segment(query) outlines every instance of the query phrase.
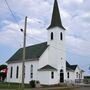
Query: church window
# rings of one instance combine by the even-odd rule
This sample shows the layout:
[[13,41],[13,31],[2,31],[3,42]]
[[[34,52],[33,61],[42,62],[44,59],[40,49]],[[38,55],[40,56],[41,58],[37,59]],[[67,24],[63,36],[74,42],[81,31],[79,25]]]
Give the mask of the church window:
[[26,66],[24,64],[24,79],[25,77],[25,72]]
[[82,71],[81,73],[81,79],[82,77]]
[[67,78],[69,78],[69,71],[67,74]]
[[31,78],[33,78],[33,73],[31,73]]
[[61,31],[60,36],[60,40],[63,40],[63,35]]
[[78,72],[76,72],[76,78],[78,78]]
[[60,73],[63,73],[63,70],[61,68]]
[[80,78],[80,73],[79,75],[79,80]]
[[10,78],[12,78],[13,68],[14,67],[11,67],[10,74]]
[[33,65],[31,65],[30,77],[33,78]]
[[17,65],[16,72],[16,78],[18,78],[19,68]]
[[53,80],[54,76],[54,72],[51,72],[51,77]]
[[51,40],[53,40],[53,32],[51,32]]

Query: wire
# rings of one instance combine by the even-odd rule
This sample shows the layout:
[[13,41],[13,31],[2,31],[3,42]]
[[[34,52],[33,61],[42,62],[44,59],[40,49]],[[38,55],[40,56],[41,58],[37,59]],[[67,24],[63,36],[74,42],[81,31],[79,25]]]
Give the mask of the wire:
[[[13,17],[18,25],[19,27],[19,24],[17,20],[10,7],[7,1],[8,0],[5,0],[6,4],[7,4],[8,8],[10,11]],[[57,47],[53,46],[52,47],[59,49]],[[23,17],[25,16],[23,15],[22,15]],[[40,40],[39,42],[41,42]],[[21,15],[21,14],[20,13],[20,15]]]
[[[65,51],[65,50],[55,47],[57,46],[49,45],[52,47],[56,49],[61,52],[61,51]],[[28,37],[33,39],[34,40],[35,40],[39,42],[43,42],[39,39],[37,39],[31,36],[26,35],[28,36]]]
[[[32,36],[27,35],[28,37],[33,39],[34,40],[39,41],[37,42],[42,42],[38,37],[36,38]],[[61,53],[61,51],[65,51],[65,52],[67,51],[62,49],[55,47],[57,46],[52,45],[50,46],[60,51]],[[80,56],[84,56],[83,55],[76,53],[74,53]],[[72,53],[72,51],[70,49],[68,52]],[[74,49],[77,50],[79,49]]]
[[12,16],[17,24],[20,30],[20,26],[15,16],[8,3],[7,0],[5,0],[5,2],[8,8],[11,13]]

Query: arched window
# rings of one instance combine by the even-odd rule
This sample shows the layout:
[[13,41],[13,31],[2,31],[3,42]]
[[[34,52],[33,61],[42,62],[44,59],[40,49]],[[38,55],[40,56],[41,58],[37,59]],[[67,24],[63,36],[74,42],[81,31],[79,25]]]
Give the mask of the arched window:
[[19,68],[17,65],[16,74],[16,78],[18,78]]
[[82,77],[82,71],[81,73],[81,79]]
[[63,73],[63,70],[61,68],[60,73]]
[[54,72],[51,72],[51,77],[53,80],[54,76]]
[[51,40],[53,40],[53,32],[51,32]]
[[60,40],[63,40],[63,35],[61,31],[60,36]]
[[67,78],[69,78],[69,71],[67,74]]
[[31,73],[30,77],[33,78],[33,65],[31,65],[31,68],[30,75]]
[[24,77],[25,79],[25,74],[26,66],[24,64]]
[[76,72],[76,78],[78,78],[78,72]]
[[80,78],[80,73],[79,75],[79,80]]
[[13,68],[14,67],[11,67],[10,74],[10,78],[12,78]]

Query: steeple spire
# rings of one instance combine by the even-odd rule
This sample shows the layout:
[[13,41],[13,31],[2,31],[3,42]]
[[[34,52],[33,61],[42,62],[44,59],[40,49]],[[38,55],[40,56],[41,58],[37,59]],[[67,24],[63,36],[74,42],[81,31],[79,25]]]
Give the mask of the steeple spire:
[[60,15],[58,5],[57,0],[55,0],[53,10],[51,23],[47,29],[50,29],[57,26],[58,27],[59,27],[65,30],[65,29],[62,24]]

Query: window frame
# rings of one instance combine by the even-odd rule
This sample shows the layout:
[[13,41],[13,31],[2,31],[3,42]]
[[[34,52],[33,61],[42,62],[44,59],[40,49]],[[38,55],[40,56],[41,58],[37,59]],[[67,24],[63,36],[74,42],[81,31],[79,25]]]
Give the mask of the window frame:
[[52,70],[51,75],[51,79],[54,79],[54,72]]
[[67,78],[70,78],[70,74],[71,73],[67,72]]
[[19,66],[17,66],[16,71],[16,78],[18,78],[19,72]]
[[13,67],[11,65],[10,74],[10,78],[12,78],[13,71]]
[[76,78],[78,78],[78,72],[76,72]]
[[51,40],[55,39],[54,38],[54,35],[52,31],[51,33]]
[[64,33],[60,32],[60,40],[63,40],[63,34]]
[[31,63],[30,72],[30,78],[33,78],[33,65]]

